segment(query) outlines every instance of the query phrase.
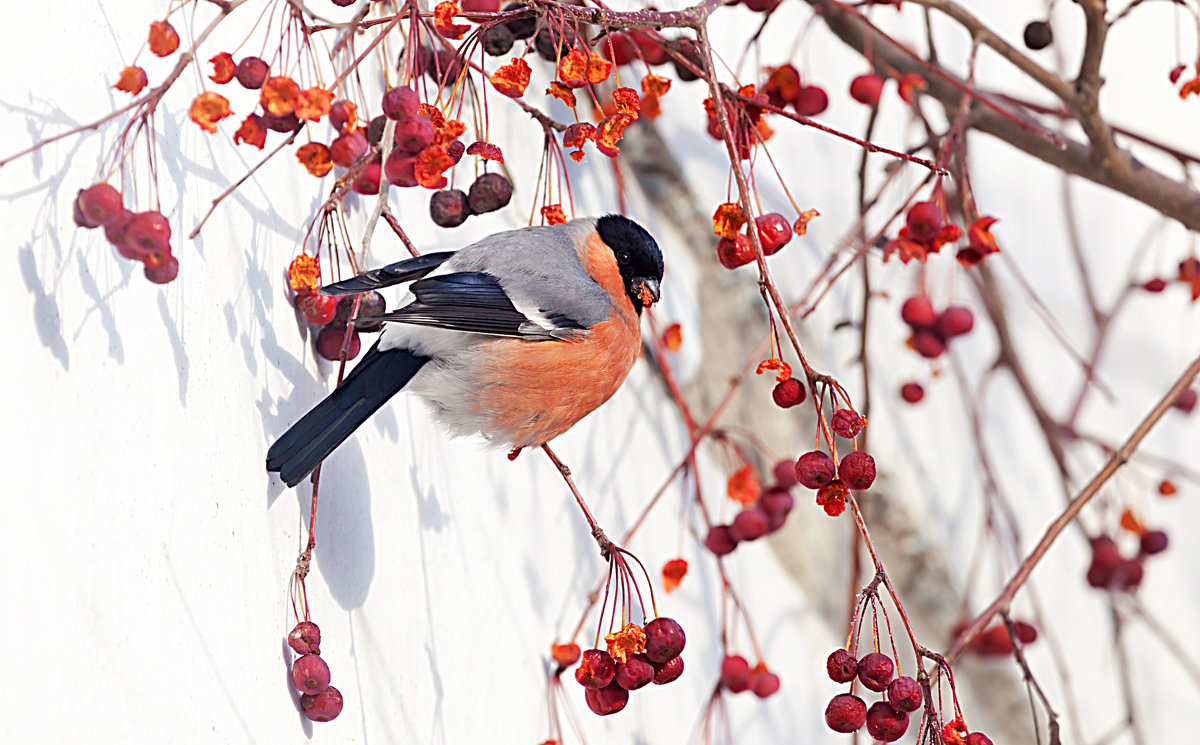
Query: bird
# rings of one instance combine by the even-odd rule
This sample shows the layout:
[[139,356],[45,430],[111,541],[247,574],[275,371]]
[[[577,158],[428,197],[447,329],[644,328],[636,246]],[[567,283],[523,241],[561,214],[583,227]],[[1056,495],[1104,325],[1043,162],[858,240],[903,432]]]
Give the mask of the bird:
[[454,436],[481,435],[489,444],[512,451],[547,444],[607,401],[620,387],[641,352],[640,318],[643,309],[659,301],[664,268],[662,252],[649,232],[626,216],[612,214],[496,233],[458,250],[423,254],[321,288],[320,293],[340,297],[408,282],[411,301],[396,310],[358,320],[386,323],[379,338],[337,388],[298,421],[269,448],[265,466],[291,488],[300,482],[377,410],[401,390],[411,391],[428,404],[435,418]]

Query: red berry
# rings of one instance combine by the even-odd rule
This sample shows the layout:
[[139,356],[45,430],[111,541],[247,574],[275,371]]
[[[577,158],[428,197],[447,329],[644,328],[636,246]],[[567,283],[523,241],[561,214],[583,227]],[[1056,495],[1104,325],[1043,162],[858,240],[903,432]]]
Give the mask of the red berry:
[[874,73],[868,73],[854,78],[850,86],[850,96],[860,103],[872,106],[876,105],[880,98],[884,81],[880,76]]
[[655,670],[652,664],[643,654],[635,654],[627,657],[625,662],[616,662],[615,669],[615,682],[626,690],[635,690],[651,683],[655,674]]
[[757,507],[750,507],[739,512],[735,517],[730,527],[730,533],[737,541],[751,541],[756,540],[767,533],[769,520],[765,511]]
[[908,713],[896,711],[888,702],[878,701],[871,706],[867,713],[866,724],[868,733],[877,740],[884,742],[894,742],[904,735],[909,723]]
[[718,241],[717,248],[718,259],[722,266],[731,270],[748,264],[754,261],[753,247],[748,237],[744,234],[738,234],[735,241],[723,238]]
[[651,662],[661,664],[669,661],[681,653],[686,643],[686,637],[682,628],[675,620],[665,617],[658,617],[646,624],[644,630],[646,635],[645,650],[645,655]]
[[796,378],[790,378],[787,380],[777,383],[772,392],[772,397],[776,405],[782,408],[790,408],[803,402],[807,395],[805,386]]
[[725,525],[715,525],[710,528],[704,540],[705,547],[717,556],[724,556],[730,553],[736,548],[738,541],[732,534],[729,526]]
[[418,184],[415,174],[415,156],[398,147],[393,149],[384,162],[384,172],[389,183],[404,188],[414,187]]
[[435,135],[435,129],[430,119],[422,114],[398,122],[395,127],[395,142],[397,147],[411,154],[416,154],[430,145]]
[[855,437],[861,430],[863,426],[863,421],[860,415],[856,412],[850,409],[841,408],[835,411],[830,420],[830,426],[834,433],[841,437],[848,439]]
[[[98,183],[79,191],[76,200],[76,223],[82,227],[91,228],[106,226],[121,214],[123,210],[121,193],[107,183]],[[85,222],[80,222],[80,216]]]
[[325,326],[329,324],[335,319],[339,304],[337,298],[314,292],[307,292],[296,295],[295,306],[305,317],[308,322],[316,326]]
[[894,672],[894,665],[892,661],[887,655],[877,652],[872,652],[859,660],[858,667],[858,677],[864,686],[873,691],[880,692],[884,690],[892,679]]
[[1126,590],[1131,590],[1139,586],[1144,576],[1144,566],[1139,558],[1125,559],[1114,574],[1114,583],[1118,588]]
[[1053,40],[1053,33],[1051,27],[1048,22],[1042,21],[1033,21],[1026,25],[1023,34],[1023,39],[1026,46],[1032,50],[1040,50],[1048,46]]
[[433,222],[441,227],[452,228],[461,225],[472,214],[467,194],[458,189],[449,189],[435,192],[431,197],[430,204],[430,215]]
[[968,333],[973,327],[973,313],[968,309],[961,306],[949,306],[939,316],[936,323],[936,331],[945,339]]
[[318,653],[321,636],[318,626],[313,622],[304,621],[297,624],[288,635],[288,644],[297,653],[302,655]]
[[916,241],[923,242],[928,242],[933,240],[941,229],[944,221],[943,210],[933,201],[922,201],[914,204],[909,210],[906,217],[906,224],[911,238]]
[[468,200],[473,213],[482,214],[498,210],[507,205],[511,199],[512,193],[512,185],[505,177],[497,173],[485,173],[477,178],[472,184],[468,193]]
[[596,715],[603,716],[614,714],[624,709],[628,702],[630,692],[613,682],[603,688],[588,688],[585,692],[585,700],[588,706]]
[[785,516],[794,508],[794,499],[788,491],[779,487],[775,487],[763,493],[758,502],[758,507],[768,514],[768,517],[778,514]]
[[1013,625],[1015,633],[1019,641],[1023,644],[1030,644],[1036,641],[1038,637],[1038,630],[1032,625],[1023,621],[1015,621]]
[[1109,536],[1101,536],[1092,541],[1092,557],[1086,576],[1088,584],[1097,588],[1107,588],[1112,581],[1114,575],[1123,560],[1116,543]]
[[766,670],[761,670],[752,674],[751,683],[751,690],[760,698],[767,698],[777,692],[780,686],[780,682],[778,676]]
[[317,722],[326,722],[335,719],[340,713],[343,707],[343,696],[334,686],[328,686],[325,690],[316,695],[305,694],[301,696],[301,705],[303,713],[309,720]]
[[721,665],[720,684],[733,693],[739,693],[750,688],[750,667],[747,660],[738,654],[724,657]]
[[416,91],[408,87],[397,87],[389,90],[384,94],[382,101],[382,108],[384,115],[391,119],[399,121],[411,118],[417,117],[420,104],[420,98]]
[[920,685],[913,678],[906,676],[900,676],[891,681],[887,688],[887,695],[889,703],[898,711],[910,712],[915,711],[921,707],[923,700],[923,695]]
[[598,649],[589,649],[582,653],[579,666],[574,673],[577,681],[586,688],[593,689],[601,689],[607,686],[612,682],[615,675],[615,663],[611,656],[605,651]]
[[1143,554],[1152,555],[1160,553],[1166,549],[1168,545],[1168,536],[1166,532],[1161,530],[1151,530],[1145,532],[1140,539],[1140,549]]
[[965,745],[993,745],[993,742],[986,735],[976,732],[968,734],[965,740]]
[[832,458],[827,454],[821,451],[813,451],[801,455],[796,462],[794,470],[799,483],[808,489],[817,489],[835,479],[836,471]]
[[[316,338],[316,348],[319,355],[325,359],[332,361],[339,361],[340,355],[346,332],[346,326],[325,326],[318,334]],[[361,348],[360,336],[358,330],[352,330],[348,349],[346,355],[347,361],[356,358]]]
[[828,656],[826,666],[828,676],[836,683],[848,683],[857,676],[858,660],[844,648],[838,648]]
[[924,389],[919,383],[913,382],[909,382],[902,385],[900,390],[900,394],[903,400],[908,403],[914,404],[922,400],[924,396]]
[[369,145],[365,136],[358,132],[347,132],[334,139],[330,146],[330,156],[335,165],[348,168],[352,165],[361,157],[367,153]]
[[629,32],[631,36],[641,53],[642,57],[648,65],[657,66],[666,63],[671,60],[662,43],[645,31],[634,30]]
[[921,356],[930,359],[936,358],[945,352],[946,347],[945,343],[940,335],[932,331],[923,329],[915,332],[912,338],[912,346]]
[[628,34],[621,32],[612,32],[599,42],[597,50],[603,58],[618,66],[627,65],[637,59],[637,45]]
[[769,213],[755,218],[755,224],[758,232],[764,255],[773,255],[783,248],[793,238],[793,231],[791,226],[785,218],[779,213]]
[[1189,414],[1193,411],[1197,403],[1198,395],[1197,390],[1193,388],[1189,388],[1180,393],[1173,405],[1177,409]]
[[171,227],[168,220],[160,213],[156,211],[149,211],[135,214],[125,229],[125,243],[131,251],[140,256],[144,256],[158,252],[168,252],[170,248]]
[[815,502],[831,517],[837,517],[844,512],[846,499],[850,496],[848,487],[839,479],[834,479],[818,489]]
[[862,699],[850,694],[839,694],[833,698],[827,706],[825,713],[825,720],[827,724],[833,731],[841,733],[853,733],[862,728],[865,723],[868,709]]
[[1157,293],[1164,291],[1167,286],[1167,282],[1161,278],[1155,278],[1148,280],[1142,284],[1142,289],[1148,292]]
[[248,89],[260,89],[267,79],[269,68],[266,62],[258,57],[248,56],[240,61],[236,66],[234,76],[242,86]]
[[822,87],[812,85],[800,87],[792,103],[797,113],[802,116],[810,117],[820,114],[828,108],[828,96]]
[[460,141],[455,140],[447,148],[447,153],[454,163],[457,164],[461,159],[465,151],[465,145]]
[[328,666],[320,656],[313,654],[307,654],[297,659],[292,668],[292,681],[297,690],[303,694],[316,695],[323,691],[330,685],[330,672]]
[[117,215],[113,216],[109,223],[104,226],[105,237],[125,258],[137,258],[136,254],[125,247],[127,239],[126,230],[136,214],[123,208]]
[[936,322],[938,317],[929,298],[923,295],[917,295],[906,299],[901,308],[901,317],[904,322],[914,329],[919,329],[933,326]]
[[850,488],[857,490],[864,490],[870,487],[876,477],[876,469],[873,457],[863,451],[855,451],[848,454],[839,464],[838,473],[839,479],[846,483]]
[[179,269],[178,259],[168,251],[162,252],[156,252],[144,258],[144,275],[150,281],[157,284],[167,284],[177,278]]
[[340,99],[333,102],[331,106],[329,115],[331,124],[338,132],[344,132],[349,124],[352,117],[357,118],[357,108],[353,103]]
[[765,13],[772,11],[779,5],[782,0],[743,0],[743,4],[750,10],[754,12]]
[[682,675],[684,668],[682,657],[677,656],[664,663],[652,663],[655,670],[655,675],[652,682],[656,685],[664,685],[674,681]]
[[789,489],[799,483],[796,477],[794,463],[789,459],[785,459],[776,463],[773,468],[772,473],[777,485],[781,488],[785,489]]
[[367,164],[359,175],[354,181],[351,186],[352,190],[358,193],[366,195],[373,195],[378,194],[380,188],[382,172],[382,168],[381,164],[377,159],[372,162]]

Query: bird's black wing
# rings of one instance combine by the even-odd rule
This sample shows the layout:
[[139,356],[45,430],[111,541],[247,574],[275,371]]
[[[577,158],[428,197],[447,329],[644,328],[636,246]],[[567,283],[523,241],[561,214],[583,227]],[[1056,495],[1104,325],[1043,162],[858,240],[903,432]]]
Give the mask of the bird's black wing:
[[540,340],[570,338],[586,328],[575,319],[539,308],[519,310],[496,278],[484,272],[461,272],[430,277],[413,283],[409,288],[415,297],[413,302],[400,309],[363,320],[398,322],[482,334]]
[[400,261],[375,270],[369,271],[351,278],[324,286],[319,290],[323,294],[333,296],[350,295],[385,287],[422,278],[437,268],[456,252],[448,251],[431,253]]

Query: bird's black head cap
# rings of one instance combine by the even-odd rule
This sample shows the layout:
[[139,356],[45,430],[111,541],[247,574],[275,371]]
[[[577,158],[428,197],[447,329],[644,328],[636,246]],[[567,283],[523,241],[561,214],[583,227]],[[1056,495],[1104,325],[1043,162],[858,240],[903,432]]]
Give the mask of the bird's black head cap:
[[663,275],[664,267],[662,253],[652,236],[637,223],[621,215],[605,215],[597,220],[597,231],[601,239],[613,251],[628,295],[636,310],[640,313],[643,307],[651,305],[659,299],[659,288]]

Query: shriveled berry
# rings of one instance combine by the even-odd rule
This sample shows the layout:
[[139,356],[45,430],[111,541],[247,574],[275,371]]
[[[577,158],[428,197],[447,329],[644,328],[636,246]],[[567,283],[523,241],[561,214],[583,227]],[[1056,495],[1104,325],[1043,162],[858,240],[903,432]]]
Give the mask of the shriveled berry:
[[404,86],[389,89],[384,95],[381,104],[382,111],[387,118],[400,121],[416,117],[420,106],[420,98],[416,91],[411,88]]
[[[411,154],[418,153],[432,143],[435,133],[435,128],[428,117],[421,115],[417,115],[397,122],[395,129],[395,146]],[[392,89],[396,90],[408,90],[406,89]]]
[[615,682],[623,688],[632,691],[650,684],[654,677],[655,670],[651,662],[642,654],[628,655],[625,662],[616,661],[615,670]]
[[330,156],[335,165],[348,168],[368,152],[369,146],[367,139],[360,132],[347,132],[334,139],[330,146]]
[[827,706],[825,713],[825,720],[827,724],[833,731],[846,734],[855,732],[862,728],[866,722],[867,708],[863,700],[851,694],[839,694],[832,699]]
[[320,656],[313,654],[307,654],[297,659],[292,668],[292,681],[297,690],[303,694],[316,695],[323,691],[330,685],[330,672],[328,666]]
[[780,684],[778,676],[766,670],[759,670],[752,674],[750,686],[752,691],[760,698],[767,698],[775,693],[779,690]]
[[651,662],[660,664],[665,663],[681,653],[686,643],[686,636],[680,624],[671,618],[665,617],[658,617],[646,624],[644,630],[646,636],[645,649],[644,653]]
[[302,621],[296,625],[288,635],[288,645],[296,652],[301,655],[314,653],[318,652],[321,638],[320,629],[315,623],[308,621]]
[[[319,355],[325,359],[332,361],[339,361],[340,355],[346,332],[346,327],[340,326],[325,326],[318,334],[316,340],[316,348]],[[352,330],[346,356],[347,361],[356,358],[361,348],[360,336],[358,330]]]
[[577,681],[586,688],[593,689],[601,689],[607,686],[612,682],[615,675],[615,663],[613,659],[606,651],[598,649],[589,649],[582,653],[579,666],[574,673]]
[[178,259],[168,251],[162,252],[155,252],[144,258],[144,275],[150,281],[157,284],[167,284],[177,278],[179,269]]
[[368,195],[378,194],[380,188],[382,172],[382,168],[381,164],[377,159],[372,162],[367,164],[359,175],[351,185],[351,189],[357,193]]
[[821,451],[813,451],[802,455],[796,460],[795,471],[798,482],[805,487],[811,489],[816,489],[830,482],[835,478],[836,470],[833,460],[829,455]]
[[900,389],[901,398],[907,403],[914,404],[922,400],[924,396],[924,389],[919,383],[913,382],[909,382],[902,385]]
[[738,234],[735,240],[730,240],[722,237],[717,243],[717,253],[718,259],[722,266],[731,270],[748,264],[754,261],[753,245],[745,234]]
[[1033,21],[1026,25],[1023,34],[1023,39],[1026,46],[1032,50],[1039,50],[1043,49],[1051,44],[1053,40],[1053,34],[1050,25],[1044,21]]
[[477,178],[472,184],[468,193],[468,200],[473,213],[482,214],[495,211],[507,205],[512,197],[512,184],[503,176],[496,173],[485,173]]
[[1152,555],[1160,553],[1166,549],[1168,545],[1168,536],[1166,532],[1161,530],[1148,530],[1140,537],[1140,549],[1143,554]]
[[835,411],[830,420],[830,426],[834,433],[841,437],[848,439],[855,437],[861,430],[863,426],[863,421],[860,415],[856,412],[850,409],[841,408]]
[[906,216],[906,225],[912,239],[918,241],[932,241],[942,228],[944,217],[942,209],[933,201],[922,201],[912,205]]
[[945,339],[968,333],[973,327],[974,320],[972,312],[967,308],[960,306],[950,306],[939,315],[935,327],[937,332]]
[[357,108],[352,102],[340,99],[333,102],[331,106],[329,115],[331,124],[338,132],[344,132],[349,125],[352,118],[357,119]]
[[630,692],[613,682],[602,688],[588,688],[585,692],[585,701],[593,713],[602,716],[614,714],[624,709],[628,702]]
[[334,686],[328,686],[321,693],[314,695],[305,694],[301,696],[301,707],[305,717],[314,722],[326,722],[335,719],[340,713],[343,707],[343,696]]
[[418,184],[415,173],[415,164],[416,156],[406,152],[398,147],[393,149],[384,162],[384,173],[389,183],[393,185],[406,188],[414,187]]
[[840,516],[845,511],[846,500],[850,495],[850,489],[839,479],[834,479],[817,490],[816,504],[822,507],[827,514],[832,517]]
[[248,56],[239,61],[235,69],[234,76],[244,88],[255,90],[260,89],[265,82],[269,72],[269,67],[265,61],[255,56]]
[[838,477],[852,489],[859,490],[865,490],[871,486],[876,476],[876,467],[873,457],[863,451],[855,451],[846,455],[839,464]]
[[283,133],[290,133],[297,130],[300,126],[300,122],[294,111],[283,115],[276,115],[264,110],[261,116],[262,122],[266,127],[272,131]]
[[677,656],[664,663],[652,663],[656,672],[652,681],[656,685],[664,685],[674,681],[682,675],[684,668],[684,664],[681,656]]
[[170,251],[171,228],[168,219],[157,211],[148,211],[135,214],[125,229],[125,244],[134,252],[140,256],[144,256],[152,253]]
[[739,541],[752,541],[760,538],[767,533],[769,520],[766,512],[757,507],[750,507],[739,512],[735,517],[730,526],[730,534]]
[[464,223],[471,214],[471,210],[467,194],[458,189],[448,189],[436,192],[431,196],[430,205],[430,215],[433,222],[441,227],[450,228],[456,227]]
[[795,378],[789,378],[789,379],[778,383],[774,388],[772,392],[772,397],[776,405],[782,408],[790,408],[803,402],[807,395],[805,385]]
[[946,345],[942,336],[930,330],[921,329],[915,332],[912,338],[912,345],[914,350],[923,357],[930,359],[937,358],[946,351]]
[[898,711],[885,701],[878,701],[871,706],[867,713],[866,724],[868,733],[877,740],[884,742],[893,742],[903,736],[907,729],[909,722],[909,716],[907,712]]
[[705,547],[717,556],[724,556],[732,552],[737,546],[738,540],[733,536],[729,526],[725,525],[713,525],[709,530],[704,540]]
[[809,117],[815,116],[825,111],[828,106],[828,96],[822,87],[812,85],[804,85],[799,88],[791,103],[799,115]]
[[107,183],[98,183],[79,191],[76,200],[79,215],[83,217],[85,223],[76,222],[82,227],[92,228],[107,225],[121,214],[123,208],[122,197],[119,191]]
[[[295,306],[305,317],[308,322],[316,326],[324,326],[334,321],[339,305],[337,298],[314,292],[305,292],[297,295],[295,302]],[[307,653],[312,650],[305,650],[297,649],[296,652]]]
[[506,25],[497,25],[487,30],[484,34],[484,49],[487,54],[491,56],[500,56],[508,53],[511,49],[516,39]]
[[866,105],[873,106],[879,102],[884,82],[880,76],[874,73],[869,73],[855,77],[852,81],[850,87],[850,95],[857,101]]
[[965,741],[965,745],[993,745],[993,743],[987,735],[977,732],[967,734]]
[[847,683],[853,680],[857,675],[858,661],[850,652],[843,648],[838,648],[828,656],[826,666],[828,676],[836,683]]
[[921,707],[923,700],[923,695],[920,685],[912,677],[902,676],[894,679],[887,687],[887,695],[889,703],[898,711],[911,712]]
[[722,660],[720,676],[720,685],[733,693],[739,693],[749,689],[751,676],[749,663],[745,658],[739,655],[728,655]]
[[387,117],[382,114],[371,119],[368,123],[366,135],[369,145],[373,147],[378,147],[382,140],[382,136],[387,123]]
[[912,328],[917,329],[931,327],[937,322],[938,317],[929,298],[923,295],[917,295],[906,299],[901,308],[901,319]]
[[894,672],[894,665],[892,661],[887,655],[877,652],[872,652],[860,659],[858,665],[858,678],[863,685],[873,691],[880,692],[884,690],[892,679]]
[[447,154],[456,165],[461,159],[465,151],[465,145],[460,141],[455,140],[447,148]]
[[780,213],[769,213],[755,218],[755,225],[758,232],[764,255],[773,255],[783,248],[793,238],[793,230],[788,221]]

